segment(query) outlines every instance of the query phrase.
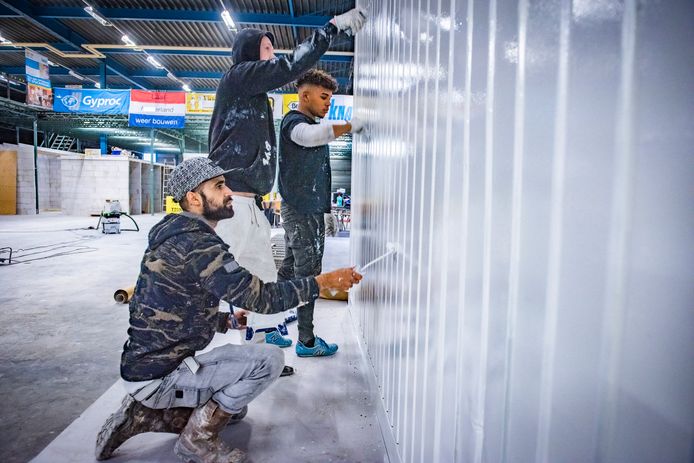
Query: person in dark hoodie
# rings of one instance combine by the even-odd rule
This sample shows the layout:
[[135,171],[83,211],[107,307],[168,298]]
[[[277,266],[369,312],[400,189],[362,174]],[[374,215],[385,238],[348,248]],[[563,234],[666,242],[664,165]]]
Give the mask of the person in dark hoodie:
[[235,215],[231,191],[225,184],[224,170],[206,158],[195,158],[181,163],[171,174],[168,187],[185,212],[167,215],[149,232],[149,244],[142,261],[140,274],[130,306],[130,326],[121,359],[121,374],[127,394],[118,410],[106,422],[97,436],[96,455],[98,460],[107,459],[128,438],[143,432],[166,432],[181,433],[173,450],[184,461],[209,462],[241,462],[246,458],[243,451],[228,448],[217,436],[233,417],[242,418],[249,403],[279,377],[284,363],[283,353],[275,346],[226,344],[201,354],[196,353],[209,345],[216,332],[226,332],[229,328],[244,327],[245,309],[231,313],[218,311],[220,299],[249,310],[268,314],[306,305],[315,300],[321,289],[348,289],[362,277],[350,267],[312,277],[267,284],[240,265],[214,230],[217,222]]
[[[341,31],[354,34],[362,28],[366,20],[366,12],[361,9],[353,9],[330,20],[328,24],[316,30],[288,56],[274,57],[274,36],[269,32],[250,28],[241,30],[236,36],[232,52],[233,64],[219,82],[209,132],[209,157],[229,172],[225,175],[227,183],[234,192],[237,212],[233,218],[221,221],[215,231],[229,245],[231,252],[240,264],[266,282],[277,281],[277,272],[271,252],[271,228],[262,213],[261,197],[272,190],[276,175],[277,157],[276,138],[272,112],[267,92],[294,81],[312,67],[328,49],[333,38]],[[284,324],[286,313],[269,316],[250,313],[248,318],[249,334],[255,331],[255,336],[246,339],[253,341],[263,341],[283,347],[291,346],[292,341],[282,336],[278,329],[287,334]]]

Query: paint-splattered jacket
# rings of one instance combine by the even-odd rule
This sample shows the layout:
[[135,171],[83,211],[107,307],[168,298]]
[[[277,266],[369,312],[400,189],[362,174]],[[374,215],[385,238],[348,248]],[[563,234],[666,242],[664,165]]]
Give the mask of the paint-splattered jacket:
[[293,54],[259,62],[260,41],[267,33],[253,29],[241,30],[235,40],[232,56],[234,63],[222,78],[219,84],[209,130],[209,158],[217,162],[223,169],[235,169],[226,175],[226,183],[233,191],[248,192],[263,195],[271,191],[275,177],[277,159],[276,138],[272,113],[268,99],[267,92],[292,82],[311,68],[328,49],[332,39],[338,32],[335,26],[329,23],[317,30],[297,47]]
[[188,215],[169,214],[150,230],[149,245],[141,264],[141,271],[130,307],[130,327],[121,360],[121,376],[128,381],[140,381],[163,377],[177,367],[183,359],[206,347],[217,331],[226,332],[229,314],[218,312],[219,300],[223,299],[234,305],[264,314],[281,312],[314,300],[318,295],[318,285],[313,277],[275,283],[264,283],[236,263],[227,246],[206,222]]

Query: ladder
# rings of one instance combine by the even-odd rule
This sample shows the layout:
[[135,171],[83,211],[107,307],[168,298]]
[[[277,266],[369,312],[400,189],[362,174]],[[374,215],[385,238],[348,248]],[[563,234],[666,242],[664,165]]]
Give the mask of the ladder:
[[170,194],[168,187],[168,182],[171,175],[175,167],[172,161],[170,165],[167,161],[162,168],[162,198],[161,196],[162,204],[162,211],[166,211],[166,196]]
[[69,136],[63,135],[55,135],[51,142],[50,147],[52,149],[67,151],[70,151],[75,142],[75,138]]

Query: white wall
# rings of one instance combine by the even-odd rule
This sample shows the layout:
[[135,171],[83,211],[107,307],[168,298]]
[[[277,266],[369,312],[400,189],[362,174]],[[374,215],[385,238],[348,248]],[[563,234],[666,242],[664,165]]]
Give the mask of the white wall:
[[61,188],[61,204],[63,213],[70,215],[82,215],[97,214],[102,211],[106,199],[119,200],[122,210],[129,212],[130,203],[129,198],[129,159],[125,157],[93,157],[78,155],[61,157],[62,184]]
[[369,121],[369,134],[354,137],[352,261],[360,265],[385,252],[389,241],[400,247],[397,256],[371,269],[350,299],[387,413],[386,436],[391,433],[404,462],[691,462],[694,433],[694,299],[692,238],[694,86],[694,3],[683,0],[665,2],[609,1],[451,1],[375,0],[356,3],[369,8],[371,22],[357,37],[355,61],[355,114]]
[[[36,204],[34,170],[34,156],[33,145],[19,144],[3,144],[2,149],[17,151],[17,215],[36,214]],[[60,165],[59,156],[66,152],[39,147],[37,153],[38,162],[39,210],[60,209]]]
[[[39,202],[40,210],[60,210],[61,206],[61,176],[60,157],[64,152],[39,148],[38,153],[38,173],[39,195]],[[33,146],[30,147],[32,156],[33,156]]]

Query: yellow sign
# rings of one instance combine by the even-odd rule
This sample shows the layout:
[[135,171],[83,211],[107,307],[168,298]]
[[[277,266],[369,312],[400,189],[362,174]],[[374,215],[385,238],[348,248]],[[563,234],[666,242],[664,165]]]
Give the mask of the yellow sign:
[[186,93],[186,114],[212,114],[214,107],[216,95],[215,93],[190,93]]
[[291,110],[298,110],[299,98],[298,94],[283,94],[283,108],[282,113],[283,115],[287,113]]
[[172,196],[166,196],[165,208],[165,212],[168,213],[178,213],[182,212],[182,209],[178,203],[174,201]]

